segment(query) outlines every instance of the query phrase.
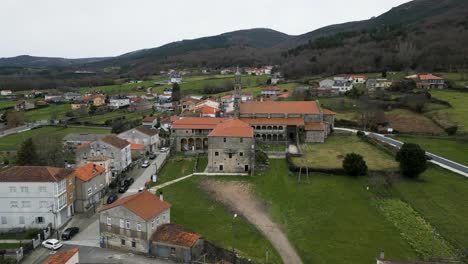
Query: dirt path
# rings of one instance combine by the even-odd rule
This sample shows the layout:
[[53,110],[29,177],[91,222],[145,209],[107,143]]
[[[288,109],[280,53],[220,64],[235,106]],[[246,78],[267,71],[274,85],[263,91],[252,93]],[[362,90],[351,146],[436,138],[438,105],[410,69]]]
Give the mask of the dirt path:
[[302,264],[302,261],[297,253],[277,224],[273,222],[265,206],[252,192],[249,186],[244,183],[208,180],[202,181],[202,187],[206,190],[218,201],[223,203],[242,216],[255,226],[259,230],[264,234],[281,256],[283,263],[294,264]]

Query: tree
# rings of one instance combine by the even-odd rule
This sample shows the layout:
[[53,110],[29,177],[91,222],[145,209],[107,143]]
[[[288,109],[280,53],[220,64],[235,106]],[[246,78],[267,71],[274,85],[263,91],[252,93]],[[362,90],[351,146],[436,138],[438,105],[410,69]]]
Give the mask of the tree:
[[[33,140],[34,145],[37,150],[38,163],[39,165],[59,167],[64,167],[66,155],[60,137],[50,136],[47,136],[39,138]],[[71,158],[66,158],[69,159]]]
[[181,98],[181,94],[180,87],[178,83],[174,83],[172,87],[172,101],[179,102]]
[[20,145],[20,149],[18,150],[16,159],[16,163],[18,166],[37,165],[39,165],[39,161],[35,146],[33,142],[32,138],[28,138]]
[[24,113],[22,112],[18,112],[14,111],[12,112],[8,112],[6,115],[6,120],[7,126],[8,128],[12,128],[17,127],[24,124],[25,120]]
[[400,165],[400,171],[403,176],[410,178],[417,178],[420,174],[426,170],[427,164],[425,152],[419,145],[411,143],[405,143],[398,152],[396,156],[396,160]]
[[97,111],[97,107],[95,105],[91,105],[89,109],[89,114],[92,115]]
[[361,155],[354,153],[347,153],[345,157],[342,164],[344,170],[347,175],[354,176],[366,175],[368,170],[366,163]]

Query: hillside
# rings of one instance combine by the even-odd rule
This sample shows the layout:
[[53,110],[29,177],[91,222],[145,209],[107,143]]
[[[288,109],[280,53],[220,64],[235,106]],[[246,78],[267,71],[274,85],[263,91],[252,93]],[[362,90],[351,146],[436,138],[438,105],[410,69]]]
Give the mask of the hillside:
[[0,67],[20,67],[31,68],[64,67],[82,64],[98,62],[108,58],[95,58],[73,59],[60,58],[48,57],[37,57],[26,55],[19,56],[8,58],[0,58]]

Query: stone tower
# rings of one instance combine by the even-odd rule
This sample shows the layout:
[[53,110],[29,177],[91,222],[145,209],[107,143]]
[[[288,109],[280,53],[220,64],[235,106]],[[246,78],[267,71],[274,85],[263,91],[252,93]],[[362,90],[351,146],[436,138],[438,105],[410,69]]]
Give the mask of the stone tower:
[[235,117],[239,119],[240,113],[241,93],[242,86],[241,81],[241,74],[239,70],[239,67],[237,67],[237,70],[235,74],[234,93],[234,109]]

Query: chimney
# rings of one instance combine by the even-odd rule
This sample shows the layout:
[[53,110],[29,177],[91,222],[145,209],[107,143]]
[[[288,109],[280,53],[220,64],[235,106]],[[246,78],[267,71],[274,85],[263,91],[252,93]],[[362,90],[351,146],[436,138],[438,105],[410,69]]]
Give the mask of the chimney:
[[97,172],[96,166],[97,165],[93,163],[93,173],[92,171],[93,174]]
[[164,192],[160,191],[159,196],[160,200],[163,201],[164,201],[163,197],[163,193]]
[[384,260],[385,258],[385,253],[383,249],[380,251],[380,255],[379,258],[380,260]]

